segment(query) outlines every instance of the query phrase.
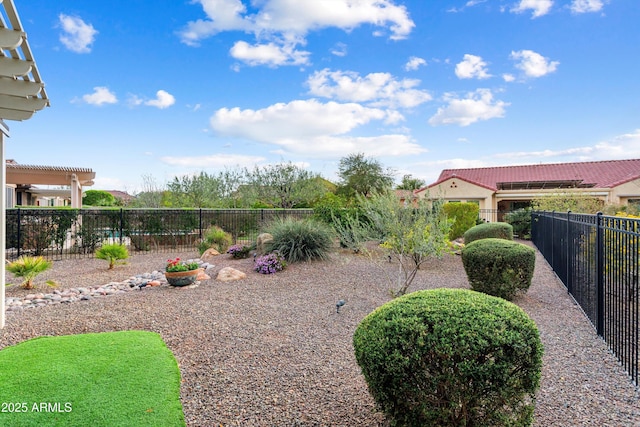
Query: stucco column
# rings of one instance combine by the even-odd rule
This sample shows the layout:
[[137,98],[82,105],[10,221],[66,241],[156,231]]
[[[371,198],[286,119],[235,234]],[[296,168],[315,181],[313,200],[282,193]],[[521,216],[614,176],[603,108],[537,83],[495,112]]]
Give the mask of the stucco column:
[[71,181],[71,207],[78,209],[82,207],[82,191],[81,186],[78,181],[76,174],[72,174]]
[[6,134],[8,137],[8,129],[1,120],[0,123],[0,160],[1,164],[0,179],[0,329],[5,327],[5,297],[6,247],[6,165],[4,143],[4,138]]

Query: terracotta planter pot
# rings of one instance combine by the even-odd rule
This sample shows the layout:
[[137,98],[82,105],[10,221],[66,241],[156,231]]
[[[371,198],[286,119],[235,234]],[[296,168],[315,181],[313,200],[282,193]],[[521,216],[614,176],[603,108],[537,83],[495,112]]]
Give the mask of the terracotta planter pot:
[[178,287],[190,285],[196,282],[200,269],[185,271],[175,272],[165,272],[165,276],[169,285]]

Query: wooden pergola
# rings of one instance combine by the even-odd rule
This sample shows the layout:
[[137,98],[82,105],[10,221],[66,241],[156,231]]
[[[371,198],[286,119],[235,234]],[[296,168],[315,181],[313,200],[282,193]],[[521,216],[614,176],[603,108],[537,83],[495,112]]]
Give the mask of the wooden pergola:
[[26,33],[20,20],[13,0],[0,0],[0,165],[0,264],[0,329],[5,326],[5,281],[6,267],[4,263],[6,250],[5,244],[6,232],[6,191],[7,177],[4,144],[5,137],[9,137],[9,128],[4,120],[15,120],[20,121],[28,119],[36,112],[49,105],[49,101],[41,78],[28,43]]

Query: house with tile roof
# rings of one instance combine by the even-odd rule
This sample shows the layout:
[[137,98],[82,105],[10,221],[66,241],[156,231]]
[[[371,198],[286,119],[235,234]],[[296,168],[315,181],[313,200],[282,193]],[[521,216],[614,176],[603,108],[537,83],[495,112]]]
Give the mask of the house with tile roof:
[[574,192],[598,198],[605,204],[640,204],[640,159],[547,164],[459,169],[447,169],[442,171],[437,181],[414,192],[419,197],[442,198],[446,201],[453,201],[477,203],[481,210],[502,211],[509,211],[528,206],[533,199],[560,193]]

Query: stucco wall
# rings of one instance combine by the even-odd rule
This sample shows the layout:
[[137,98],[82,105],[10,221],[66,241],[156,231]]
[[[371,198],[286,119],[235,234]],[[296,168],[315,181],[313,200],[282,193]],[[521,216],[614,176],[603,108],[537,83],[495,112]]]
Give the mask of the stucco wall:
[[493,205],[493,191],[483,187],[472,184],[466,181],[454,178],[451,178],[425,191],[421,191],[416,194],[421,198],[428,197],[434,199],[441,198],[447,201],[474,202],[479,202],[479,209],[496,209]]

